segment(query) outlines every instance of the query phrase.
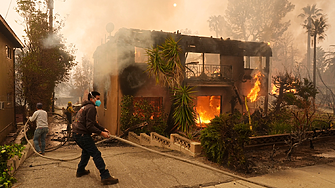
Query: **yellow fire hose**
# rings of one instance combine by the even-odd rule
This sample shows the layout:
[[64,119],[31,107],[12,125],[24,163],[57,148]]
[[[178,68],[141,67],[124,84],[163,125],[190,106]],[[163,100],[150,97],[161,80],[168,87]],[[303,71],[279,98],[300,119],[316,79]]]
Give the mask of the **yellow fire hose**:
[[[121,138],[114,135],[108,135],[111,137],[108,139],[106,139],[95,143],[98,144],[107,141],[111,139],[116,139],[123,142],[143,149],[148,151],[174,159],[184,162],[201,167],[218,172],[225,175],[241,180],[254,184],[268,188],[272,188],[273,187],[264,184],[249,180],[243,177],[226,172],[207,165],[201,163],[197,163],[183,158],[171,155],[154,150],[145,147],[127,140]],[[24,135],[26,139],[30,145],[33,149],[33,151],[41,157],[52,160],[63,161],[70,161],[75,160],[81,157],[81,155],[73,158],[64,159],[58,158],[54,158],[42,155],[37,152],[34,147],[28,140],[26,134],[26,127],[29,120],[29,118],[24,127]]]
[[245,104],[248,115],[249,119],[250,130],[252,130],[251,119],[250,113],[247,102],[247,97],[245,97]]

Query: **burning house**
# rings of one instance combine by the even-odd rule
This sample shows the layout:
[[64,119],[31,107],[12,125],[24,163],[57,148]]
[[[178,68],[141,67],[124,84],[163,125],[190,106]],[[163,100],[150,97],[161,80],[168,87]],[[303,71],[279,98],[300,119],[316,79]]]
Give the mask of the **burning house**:
[[136,99],[145,99],[154,105],[163,106],[165,112],[169,112],[171,104],[171,94],[167,88],[155,84],[155,78],[149,77],[145,71],[147,66],[147,60],[146,49],[164,43],[166,38],[172,36],[178,43],[183,51],[180,55],[181,61],[185,69],[184,83],[195,87],[196,91],[195,107],[197,115],[197,122],[201,126],[207,123],[217,115],[237,109],[243,112],[247,112],[245,106],[247,104],[250,110],[260,107],[267,111],[268,100],[270,60],[272,53],[270,46],[266,43],[260,42],[245,42],[234,40],[218,38],[184,35],[178,32],[174,33],[155,31],[122,28],[112,36],[108,37],[108,41],[98,46],[94,54],[94,89],[101,93],[102,106],[98,110],[98,118],[99,122],[110,130],[112,134],[119,134],[119,122],[122,96],[127,95],[132,95]]

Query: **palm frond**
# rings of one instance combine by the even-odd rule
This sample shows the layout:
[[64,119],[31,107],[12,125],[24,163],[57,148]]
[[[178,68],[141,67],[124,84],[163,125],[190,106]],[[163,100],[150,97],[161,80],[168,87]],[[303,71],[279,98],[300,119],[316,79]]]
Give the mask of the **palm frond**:
[[175,110],[173,113],[173,117],[175,121],[175,125],[177,126],[179,130],[186,132],[187,132],[191,129],[189,128],[195,125],[196,114],[195,114],[193,102],[194,98],[192,95],[195,91],[192,90],[195,89],[188,86],[180,86],[175,88],[174,89],[175,94],[174,96],[174,100]]

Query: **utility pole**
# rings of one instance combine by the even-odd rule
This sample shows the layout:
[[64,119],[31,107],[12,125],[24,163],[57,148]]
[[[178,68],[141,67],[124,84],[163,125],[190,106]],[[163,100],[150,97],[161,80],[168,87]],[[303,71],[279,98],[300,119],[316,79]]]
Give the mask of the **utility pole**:
[[[50,28],[49,31],[51,35],[53,32],[53,14],[54,4],[54,0],[47,0],[49,12],[49,26]],[[55,91],[54,90],[55,88],[53,88],[52,99],[52,112],[54,112],[55,94]]]
[[48,0],[49,17],[49,21],[50,33],[54,32],[53,31],[53,14],[54,4],[54,0]]

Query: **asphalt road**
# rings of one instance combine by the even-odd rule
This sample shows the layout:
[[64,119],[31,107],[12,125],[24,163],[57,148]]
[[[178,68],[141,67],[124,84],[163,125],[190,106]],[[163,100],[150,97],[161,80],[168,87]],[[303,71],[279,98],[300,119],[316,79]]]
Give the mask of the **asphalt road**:
[[[99,147],[106,164],[111,174],[119,179],[119,183],[115,185],[101,185],[99,172],[96,168],[92,159],[86,168],[92,172],[89,175],[78,178],[75,175],[77,166],[79,159],[71,161],[55,161],[39,157],[35,154],[25,160],[16,172],[15,177],[18,181],[14,185],[14,187],[31,188],[60,187],[102,187],[143,188],[150,188],[157,187],[161,188],[180,187],[205,187],[218,185],[227,182],[232,182],[234,178],[221,173],[192,164],[150,152],[137,147],[125,146],[114,146],[110,147]],[[81,149],[75,145],[69,145],[52,152],[46,153],[46,156],[57,158],[71,158],[80,155]],[[182,157],[189,160],[194,160],[193,158],[174,151],[166,150],[157,148],[163,152]]]

